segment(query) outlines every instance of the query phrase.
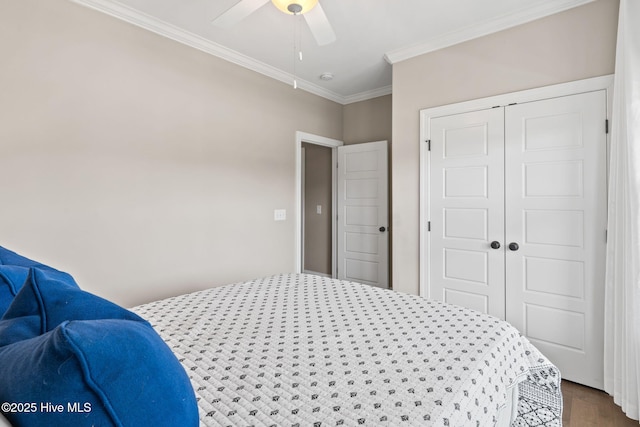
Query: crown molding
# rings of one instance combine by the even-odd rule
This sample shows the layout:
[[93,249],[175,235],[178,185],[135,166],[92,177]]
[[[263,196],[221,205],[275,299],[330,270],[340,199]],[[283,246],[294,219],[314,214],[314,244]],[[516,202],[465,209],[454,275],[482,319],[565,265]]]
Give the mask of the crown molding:
[[[294,79],[293,75],[279,69],[230,49],[197,35],[182,29],[112,0],[69,0],[75,3],[98,11],[157,34],[228,61],[284,83],[291,85]],[[330,100],[343,105],[347,103],[347,98],[312,83],[298,78],[297,85],[299,89]]]
[[398,49],[385,53],[384,58],[391,65],[411,58],[447,47],[510,28],[595,1],[596,0],[549,0],[544,3],[536,5],[514,13],[506,14],[479,24],[466,27],[459,30],[453,31],[427,41],[405,48]]
[[[291,73],[286,72],[192,33],[165,22],[113,0],[69,0],[75,3],[98,11],[188,46],[287,84],[292,84],[294,77]],[[477,25],[470,26],[432,39],[423,43],[385,53],[384,58],[391,65],[427,53],[466,41],[503,30],[591,2],[596,0],[548,0],[546,2],[519,12],[502,16]],[[328,90],[308,81],[298,79],[298,88],[305,91],[343,105],[363,101],[392,93],[392,87],[388,86],[352,95],[344,96]]]
[[343,104],[348,104],[357,102],[364,101],[378,97],[387,95],[392,94],[392,86],[388,85],[383,87],[359,93],[352,95],[345,96]]

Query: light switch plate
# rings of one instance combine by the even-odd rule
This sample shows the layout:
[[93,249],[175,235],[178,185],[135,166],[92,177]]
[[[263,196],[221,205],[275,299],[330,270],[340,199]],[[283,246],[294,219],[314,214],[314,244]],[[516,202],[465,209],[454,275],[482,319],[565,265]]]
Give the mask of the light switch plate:
[[322,207],[321,205],[317,205],[316,213],[318,214],[322,214]]
[[274,210],[274,220],[277,221],[282,221],[286,220],[286,210],[284,209],[278,209]]

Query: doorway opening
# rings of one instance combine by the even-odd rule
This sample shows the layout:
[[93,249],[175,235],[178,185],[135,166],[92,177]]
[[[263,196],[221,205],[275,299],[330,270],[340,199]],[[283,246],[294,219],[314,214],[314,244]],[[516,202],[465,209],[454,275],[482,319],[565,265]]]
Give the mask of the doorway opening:
[[310,143],[302,142],[302,183],[301,190],[302,208],[302,272],[306,273],[332,277],[333,271],[333,219],[332,214],[334,202],[332,171],[332,154],[333,148]]
[[[336,187],[337,147],[342,146],[342,141],[297,131],[296,136],[296,202],[295,263],[296,273],[306,272],[336,277],[336,226],[335,222],[336,212]],[[306,156],[310,159],[309,167],[305,161]],[[328,163],[330,170],[323,170]]]

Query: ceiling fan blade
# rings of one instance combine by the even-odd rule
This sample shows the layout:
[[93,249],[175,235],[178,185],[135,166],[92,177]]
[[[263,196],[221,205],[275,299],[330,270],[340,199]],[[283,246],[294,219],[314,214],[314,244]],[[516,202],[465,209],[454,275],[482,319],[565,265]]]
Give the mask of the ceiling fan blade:
[[303,15],[316,41],[320,46],[330,44],[336,40],[336,36],[332,27],[319,2],[313,9]]
[[212,24],[223,28],[227,28],[239,22],[264,5],[270,1],[268,0],[242,0],[216,18],[212,22]]

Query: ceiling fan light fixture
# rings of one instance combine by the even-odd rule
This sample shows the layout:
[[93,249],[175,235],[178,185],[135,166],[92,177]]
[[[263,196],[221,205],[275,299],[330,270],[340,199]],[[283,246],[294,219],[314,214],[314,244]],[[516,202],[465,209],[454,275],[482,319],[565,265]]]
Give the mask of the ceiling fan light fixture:
[[281,11],[287,14],[293,15],[294,14],[303,14],[309,11],[315,7],[319,0],[272,0],[272,3]]

